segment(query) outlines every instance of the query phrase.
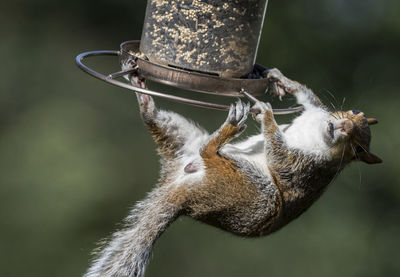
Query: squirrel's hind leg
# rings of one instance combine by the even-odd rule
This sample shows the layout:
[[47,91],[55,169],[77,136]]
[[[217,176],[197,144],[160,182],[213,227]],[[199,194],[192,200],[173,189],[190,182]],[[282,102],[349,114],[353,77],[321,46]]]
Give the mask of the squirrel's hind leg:
[[157,109],[153,99],[151,96],[141,94],[137,94],[141,115],[144,122],[154,139],[158,147],[158,151],[161,157],[169,161],[175,161],[178,155],[186,154],[197,151],[207,140],[209,136],[208,132],[193,122],[176,113]]
[[220,148],[224,145],[228,143],[234,138],[240,135],[246,128],[246,124],[245,124],[250,108],[249,104],[245,104],[239,99],[237,103],[231,105],[228,116],[226,120],[222,126],[215,132],[211,135],[206,144],[201,148],[200,154],[203,159],[213,157],[217,154]]
[[[193,151],[193,149],[199,149],[209,135],[205,130],[194,123],[175,113],[157,109],[154,101],[152,97],[144,94],[136,93],[140,110],[141,117],[156,143],[158,147],[158,151],[162,159],[168,162],[174,162],[179,154],[184,154],[182,152]],[[136,76],[131,77],[132,85],[143,88],[146,88],[145,81]]]

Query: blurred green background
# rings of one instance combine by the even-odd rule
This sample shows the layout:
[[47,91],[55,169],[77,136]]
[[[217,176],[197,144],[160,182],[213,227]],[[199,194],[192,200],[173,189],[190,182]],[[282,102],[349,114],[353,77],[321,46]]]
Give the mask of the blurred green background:
[[[88,266],[92,251],[98,241],[117,229],[133,204],[144,197],[157,181],[159,165],[153,142],[141,122],[134,94],[89,77],[75,66],[74,59],[77,54],[88,50],[117,49],[122,41],[140,38],[145,6],[145,0],[89,1],[14,0],[0,3],[0,51],[1,55],[0,78],[0,276],[81,276]],[[384,164],[378,165],[352,164],[338,177],[319,201],[305,214],[277,233],[261,239],[242,239],[186,218],[180,218],[158,241],[146,276],[336,276],[400,276],[400,138],[399,110],[400,22],[400,2],[396,0],[272,0],[269,4],[257,61],[269,67],[277,67],[288,76],[308,85],[326,101],[341,106],[345,96],[344,109],[358,108],[381,122],[373,128],[372,150],[384,159]],[[190,116],[212,132],[225,118],[225,112],[205,110],[157,99],[159,106]],[[103,72],[118,71],[118,61],[114,58],[101,58],[87,62]],[[200,99],[228,103],[233,100],[193,94]],[[248,135],[257,132],[257,125],[249,121]],[[292,105],[289,100],[282,104],[277,100],[271,100],[274,107]],[[290,116],[277,119],[282,122],[290,120]]]

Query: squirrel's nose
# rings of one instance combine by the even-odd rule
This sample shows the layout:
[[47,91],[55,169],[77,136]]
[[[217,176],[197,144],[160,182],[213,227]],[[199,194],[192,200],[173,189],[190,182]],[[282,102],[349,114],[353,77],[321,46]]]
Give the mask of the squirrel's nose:
[[354,123],[350,120],[349,119],[345,120],[342,124],[343,124],[343,130],[348,134],[349,134],[353,131],[354,127]]

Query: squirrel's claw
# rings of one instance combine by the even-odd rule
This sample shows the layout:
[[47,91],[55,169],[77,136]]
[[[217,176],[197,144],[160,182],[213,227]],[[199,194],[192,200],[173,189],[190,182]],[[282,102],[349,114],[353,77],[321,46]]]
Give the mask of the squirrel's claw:
[[284,76],[278,69],[274,68],[269,70],[268,71],[266,75],[269,85],[269,89],[272,96],[278,96],[281,101],[282,97],[286,95],[286,93],[292,94],[296,89],[297,88],[296,84],[298,83],[292,81]]
[[259,101],[254,105],[253,106],[251,109],[253,112],[252,117],[253,115],[253,119],[254,119],[259,123],[261,123],[263,117],[266,112],[268,111],[272,113],[272,106],[267,102],[263,102]]
[[231,104],[228,116],[226,122],[231,125],[239,127],[239,129],[243,129],[244,131],[245,125],[245,121],[247,120],[248,114],[250,110],[250,104],[248,103],[244,103],[239,99],[235,104]]

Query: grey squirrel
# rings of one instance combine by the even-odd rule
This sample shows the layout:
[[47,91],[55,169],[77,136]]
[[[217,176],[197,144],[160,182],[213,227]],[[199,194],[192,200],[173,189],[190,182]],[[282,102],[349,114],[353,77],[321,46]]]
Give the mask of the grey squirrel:
[[[245,123],[251,106],[240,101],[231,105],[227,119],[218,130],[211,134],[194,123],[175,113],[157,109],[152,97],[141,94],[137,94],[141,115],[144,122],[157,144],[162,166],[158,185],[145,199],[137,204],[126,219],[126,226],[114,234],[93,263],[84,276],[89,277],[99,276],[142,277],[149,259],[154,242],[176,218],[183,214],[240,236],[257,237],[269,234],[279,229],[304,212],[322,193],[335,176],[350,162],[357,160],[372,164],[382,162],[380,158],[369,151],[371,137],[369,125],[378,123],[376,119],[365,117],[364,113],[357,110],[330,112],[310,89],[283,76],[279,70],[271,69],[267,74],[272,93],[281,97],[288,93],[295,96],[298,103],[304,105],[304,111],[289,125],[277,125],[272,112],[271,107],[268,103],[258,102],[252,107],[254,117],[261,125],[261,133],[238,143],[228,143],[234,138],[240,135],[246,127]],[[136,78],[136,85],[144,87],[144,83]]]

